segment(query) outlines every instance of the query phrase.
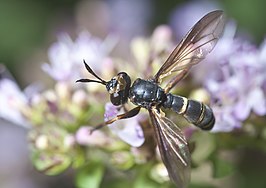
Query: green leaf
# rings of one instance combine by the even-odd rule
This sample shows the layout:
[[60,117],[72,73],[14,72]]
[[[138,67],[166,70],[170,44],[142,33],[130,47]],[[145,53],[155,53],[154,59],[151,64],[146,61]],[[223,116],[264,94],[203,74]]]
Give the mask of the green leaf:
[[216,186],[203,183],[201,184],[191,184],[190,183],[189,188],[216,188]]
[[111,161],[113,165],[114,166],[119,169],[126,170],[130,168],[134,165],[134,159],[132,155],[133,154],[131,154],[127,151],[117,151],[112,153]]
[[212,159],[213,169],[213,177],[216,178],[221,178],[225,176],[229,175],[233,172],[235,168],[233,164],[229,163],[229,162],[219,158],[220,157],[216,157]]
[[76,149],[70,152],[74,152],[73,154],[72,163],[72,167],[75,168],[79,168],[83,166],[86,160],[85,151],[82,147],[77,146],[74,148]]
[[197,133],[193,135],[193,141],[195,141],[196,147],[195,145],[195,149],[192,154],[192,161],[196,164],[200,164],[207,160],[211,155],[214,151],[216,146],[215,143],[214,136],[211,134],[206,132],[200,131],[202,132],[197,132]]
[[144,188],[142,187],[148,188],[152,188],[159,187],[159,184],[151,179],[150,174],[151,169],[153,165],[152,163],[147,163],[144,165],[140,165],[138,168],[137,172],[137,176],[134,182],[134,183],[133,187],[136,188]]
[[113,177],[107,181],[104,181],[102,185],[103,188],[107,187],[110,188],[127,188],[132,187],[132,180],[129,179],[124,177],[120,178],[122,177],[118,178],[113,178]]
[[96,188],[100,187],[101,182],[104,174],[104,165],[99,161],[91,161],[91,162],[79,171],[76,177],[76,186],[79,188]]

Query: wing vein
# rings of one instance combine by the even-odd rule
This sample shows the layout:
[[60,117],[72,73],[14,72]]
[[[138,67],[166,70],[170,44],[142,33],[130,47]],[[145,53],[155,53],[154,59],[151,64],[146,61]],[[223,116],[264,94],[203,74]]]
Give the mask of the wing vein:
[[[178,70],[186,69],[187,72],[191,67],[199,62],[206,57],[206,55],[212,51],[222,33],[225,24],[225,20],[224,15],[222,11],[213,11],[204,16],[201,20],[197,22],[193,28],[187,33],[185,37],[176,47],[170,55],[154,77],[154,81],[160,84],[163,78],[170,75]],[[178,77],[178,74],[182,74],[182,71],[173,76]]]

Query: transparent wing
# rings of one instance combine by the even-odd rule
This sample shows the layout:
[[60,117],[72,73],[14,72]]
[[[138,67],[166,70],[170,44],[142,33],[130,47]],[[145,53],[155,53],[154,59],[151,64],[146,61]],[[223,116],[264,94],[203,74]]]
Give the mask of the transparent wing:
[[159,70],[155,76],[155,81],[160,82],[165,77],[173,73],[178,71],[177,75],[178,74],[182,74],[183,70],[187,72],[192,66],[198,63],[205,58],[208,53],[212,51],[223,31],[225,23],[225,17],[222,10],[218,10],[211,12],[206,15],[194,25],[194,26],[186,35],[176,48],[175,48],[166,61]]
[[190,163],[191,161],[190,154],[187,142],[183,134],[179,128],[169,119],[163,116],[165,114],[158,112],[155,108],[150,110],[149,111],[151,119],[156,135],[157,141],[161,156],[162,160],[166,167],[169,175],[172,180],[178,187],[183,188],[187,186],[189,182],[190,178]]

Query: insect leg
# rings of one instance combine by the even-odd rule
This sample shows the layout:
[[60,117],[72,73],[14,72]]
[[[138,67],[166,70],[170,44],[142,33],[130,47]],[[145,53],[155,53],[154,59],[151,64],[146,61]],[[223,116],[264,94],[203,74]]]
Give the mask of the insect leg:
[[131,110],[126,112],[126,113],[118,115],[115,117],[105,122],[98,125],[91,130],[91,133],[109,124],[111,124],[116,121],[121,119],[125,119],[130,118],[136,116],[139,112],[141,108],[142,107],[136,107],[132,109]]
[[[124,111],[126,113],[129,111],[128,108],[126,108],[125,104],[122,104],[121,107]],[[132,108],[132,110],[133,110],[133,109]]]
[[167,84],[164,90],[165,90],[165,93],[167,93],[180,81],[187,75],[188,71],[188,69],[183,69],[185,70],[181,70],[183,71],[179,74]]

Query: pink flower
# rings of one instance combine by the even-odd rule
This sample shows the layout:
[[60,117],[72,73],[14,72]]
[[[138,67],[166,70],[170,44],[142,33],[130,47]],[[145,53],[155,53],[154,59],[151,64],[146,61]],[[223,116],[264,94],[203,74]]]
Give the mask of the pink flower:
[[[134,147],[138,147],[142,145],[143,144],[145,140],[144,135],[142,129],[140,125],[140,121],[144,117],[140,114],[136,116],[128,119],[119,120],[113,123],[108,126],[113,133],[115,134],[121,139],[127,143]],[[122,109],[118,110],[118,107],[115,106],[111,103],[107,103],[105,106],[105,111],[104,118],[105,116],[105,121],[107,121],[111,119],[117,115],[120,114],[124,113]]]

